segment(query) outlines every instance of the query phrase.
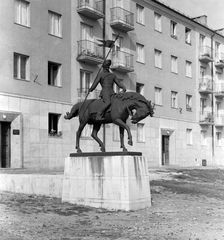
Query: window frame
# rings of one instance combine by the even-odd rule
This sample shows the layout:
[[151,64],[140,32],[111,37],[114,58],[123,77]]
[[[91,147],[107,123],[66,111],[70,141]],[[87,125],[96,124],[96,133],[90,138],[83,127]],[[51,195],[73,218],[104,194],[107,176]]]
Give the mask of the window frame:
[[193,31],[189,28],[185,27],[185,42],[186,44],[191,45],[191,31]]
[[[145,124],[143,123],[137,123],[137,142],[140,143],[145,143],[146,139],[145,141]],[[140,127],[141,125],[141,129]]]
[[[29,81],[30,81],[30,57],[26,55],[14,52],[13,57],[13,78],[18,80]],[[23,71],[22,66],[22,58],[25,58],[25,68]],[[25,78],[21,77],[22,74],[22,70],[25,74]]]
[[155,62],[154,63],[156,68],[161,69],[162,69],[162,51],[158,50],[159,49],[154,49],[154,54]]
[[176,109],[178,109],[178,92],[174,91],[171,91],[171,108]]
[[186,141],[187,145],[193,145],[193,138],[192,133],[192,129],[188,128],[186,130]]
[[171,72],[175,74],[178,74],[178,57],[177,57],[173,55],[171,55]]
[[[50,61],[48,61],[48,86],[58,87],[62,87],[62,65],[58,63]],[[54,75],[54,71],[56,71],[52,68],[57,66],[58,70],[57,68],[57,74],[56,79],[53,79]]]
[[186,110],[188,111],[192,111],[192,95],[188,94],[186,94]]
[[145,12],[144,7],[138,4],[136,4],[136,22],[142,25],[145,25]]
[[137,59],[136,61],[140,63],[145,64],[145,46],[143,44],[137,43],[136,42],[137,52],[136,50],[137,54]]
[[[160,33],[162,33],[162,15],[155,12],[154,13],[154,30]],[[155,17],[159,16],[158,17],[158,18]]]
[[[61,114],[49,112],[48,115],[48,133],[49,137],[61,137],[62,135],[62,116]],[[55,128],[57,129],[54,129]]]
[[201,130],[201,146],[207,146],[207,131],[203,130]]
[[[137,82],[136,83],[136,92],[144,96],[144,87],[145,85],[141,83]],[[137,90],[140,89],[140,91]]]
[[[154,88],[155,92],[155,105],[160,106],[162,106],[162,88],[158,87],[156,87]],[[158,90],[160,91],[155,91]]]
[[222,132],[217,131],[216,134],[216,145],[217,147],[221,147],[222,145]]
[[[14,3],[14,23],[22,26],[29,27],[30,27],[30,2],[23,0],[15,0]],[[25,17],[26,23],[22,22],[24,21],[24,18],[22,16],[23,12],[22,14],[22,9],[20,8],[22,8],[21,4],[24,4],[22,3],[26,4],[26,15]],[[18,6],[16,5],[17,3],[18,5]]]
[[[60,14],[49,10],[48,12],[49,20],[49,35],[57,37],[62,38],[62,15]],[[52,25],[52,21],[55,21],[55,19],[53,19],[57,16],[58,18],[58,22],[56,27],[55,23],[55,22]],[[56,33],[56,28],[57,26],[58,28]]]
[[191,78],[192,78],[192,62],[186,60],[186,77]]
[[177,40],[177,23],[172,20],[170,22],[170,36],[175,39]]

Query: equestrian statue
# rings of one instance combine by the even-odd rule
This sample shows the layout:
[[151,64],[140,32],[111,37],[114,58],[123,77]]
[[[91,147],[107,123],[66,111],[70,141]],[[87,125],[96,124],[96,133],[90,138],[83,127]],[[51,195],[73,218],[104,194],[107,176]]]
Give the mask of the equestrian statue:
[[[102,89],[100,95],[101,99],[89,99],[82,102],[79,102],[73,106],[70,112],[67,112],[64,118],[69,120],[74,117],[79,116],[79,120],[80,124],[78,130],[76,134],[76,148],[78,153],[82,152],[80,148],[80,138],[82,131],[87,124],[93,125],[93,129],[91,135],[98,143],[102,152],[105,152],[105,147],[103,142],[99,139],[97,135],[99,131],[102,124],[106,124],[113,123],[119,126],[120,136],[120,146],[125,153],[127,150],[124,144],[124,128],[127,132],[128,136],[128,144],[133,145],[132,137],[130,129],[126,122],[129,116],[131,116],[131,121],[134,125],[148,116],[153,117],[154,111],[154,106],[150,101],[146,100],[144,96],[136,92],[126,92],[125,86],[121,83],[120,83],[115,74],[111,73],[109,69],[111,64],[111,60],[105,60],[102,66],[103,70],[95,80],[89,90],[89,92],[93,91],[97,86],[100,82]],[[114,82],[119,88],[123,88],[122,92],[116,94],[113,89]]]

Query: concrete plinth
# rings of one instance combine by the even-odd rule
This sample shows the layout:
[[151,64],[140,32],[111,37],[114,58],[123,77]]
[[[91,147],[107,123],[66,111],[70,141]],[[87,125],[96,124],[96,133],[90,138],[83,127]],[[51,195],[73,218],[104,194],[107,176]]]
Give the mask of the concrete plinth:
[[151,200],[150,187],[147,163],[145,157],[139,156],[131,156],[129,152],[129,155],[105,156],[77,156],[71,154],[72,157],[65,158],[65,166],[62,193],[62,201],[100,208],[105,208],[109,210],[127,210],[125,211],[143,209],[151,206]]

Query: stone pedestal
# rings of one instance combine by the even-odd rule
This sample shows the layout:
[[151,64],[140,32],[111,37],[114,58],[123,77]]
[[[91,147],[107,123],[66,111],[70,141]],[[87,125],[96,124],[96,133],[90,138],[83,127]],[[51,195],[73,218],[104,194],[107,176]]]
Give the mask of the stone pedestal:
[[62,201],[99,208],[105,208],[109,210],[127,210],[125,211],[143,209],[151,206],[151,200],[150,187],[147,162],[144,156],[136,156],[136,153],[132,153],[110,153],[116,156],[110,156],[110,154],[104,153],[105,154],[98,153],[80,154],[72,154],[67,158],[65,160],[65,165],[62,195]]

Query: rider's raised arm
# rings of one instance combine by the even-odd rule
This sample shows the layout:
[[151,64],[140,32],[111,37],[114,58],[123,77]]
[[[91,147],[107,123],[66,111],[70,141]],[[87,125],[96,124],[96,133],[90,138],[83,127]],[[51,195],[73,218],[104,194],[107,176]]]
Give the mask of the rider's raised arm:
[[116,76],[115,75],[114,81],[115,83],[118,87],[123,89],[123,92],[126,92],[126,87],[120,82]]

